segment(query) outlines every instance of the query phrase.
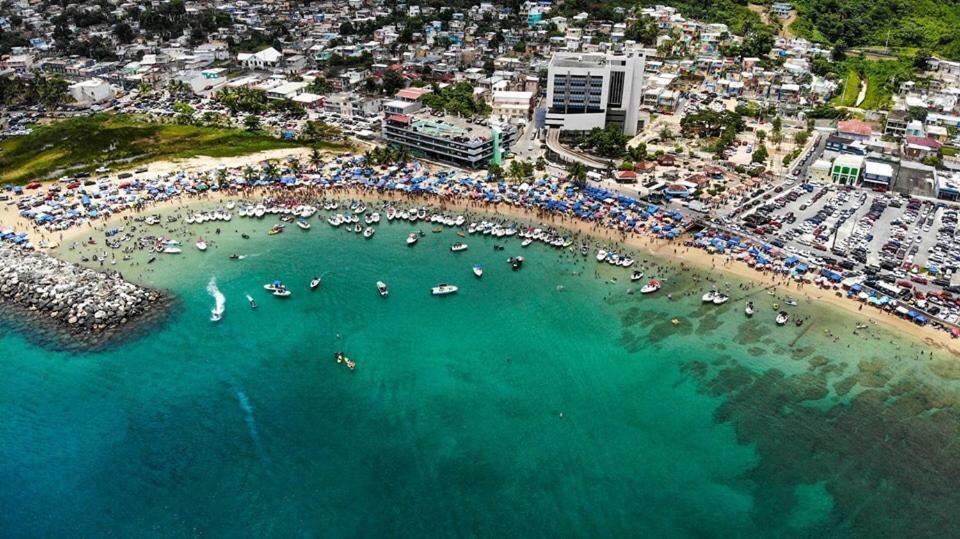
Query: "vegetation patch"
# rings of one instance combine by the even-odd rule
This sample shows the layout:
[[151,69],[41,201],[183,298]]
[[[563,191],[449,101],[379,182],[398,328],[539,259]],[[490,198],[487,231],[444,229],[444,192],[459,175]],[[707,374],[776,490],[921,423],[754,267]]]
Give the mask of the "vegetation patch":
[[214,157],[230,157],[267,150],[298,147],[303,144],[293,141],[283,141],[264,134],[232,129],[148,123],[133,117],[120,115],[99,114],[94,116],[79,117],[35,127],[30,135],[15,137],[0,142],[0,182],[22,183],[81,172],[88,172],[100,166],[130,166],[163,159],[186,158],[202,155]]

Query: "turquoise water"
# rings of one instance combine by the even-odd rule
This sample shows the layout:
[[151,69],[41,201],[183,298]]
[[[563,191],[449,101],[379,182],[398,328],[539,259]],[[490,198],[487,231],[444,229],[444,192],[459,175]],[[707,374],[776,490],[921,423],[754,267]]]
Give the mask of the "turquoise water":
[[[806,327],[775,327],[770,295],[751,291],[762,311],[750,321],[742,316],[744,292],[733,283],[735,300],[720,308],[701,306],[695,274],[646,262],[648,276],[665,277],[665,289],[655,296],[629,295],[625,272],[596,264],[540,245],[494,252],[491,238],[468,237],[469,251],[451,254],[452,231],[432,235],[427,225],[384,225],[370,241],[316,221],[308,233],[292,227],[277,237],[263,234],[270,223],[233,221],[217,237],[209,224],[200,231],[212,246],[205,254],[192,249],[193,237],[181,234],[185,252],[148,266],[118,266],[126,275],[169,290],[181,300],[171,320],[145,337],[93,355],[45,351],[11,330],[0,336],[0,520],[6,536],[228,536],[794,536],[917,532],[927,536],[958,529],[950,471],[956,468],[957,387],[954,359],[938,354],[918,360],[919,347],[875,328],[854,336],[851,317],[803,303],[795,314],[811,316]],[[213,277],[227,300],[221,323],[209,322],[213,299],[205,289]],[[261,285],[282,278],[294,293],[288,300],[270,297]],[[441,281],[461,286],[455,297],[431,297],[428,289]],[[352,374],[332,359],[339,349],[358,361]],[[428,233],[415,247],[405,247],[404,235],[421,227]],[[523,252],[525,269],[513,273],[504,259]],[[314,274],[323,275],[323,287],[311,292],[306,285]],[[377,296],[377,280],[389,283],[389,298]],[[486,266],[482,281],[470,273],[474,262]],[[245,293],[257,299],[258,310],[248,308]],[[226,259],[233,252],[249,255],[240,262]],[[251,240],[241,240],[234,230],[251,232]]]

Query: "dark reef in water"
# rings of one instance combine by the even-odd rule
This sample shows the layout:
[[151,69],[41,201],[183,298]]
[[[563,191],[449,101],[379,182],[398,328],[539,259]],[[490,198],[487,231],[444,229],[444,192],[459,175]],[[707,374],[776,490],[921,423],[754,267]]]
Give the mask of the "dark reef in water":
[[859,361],[856,373],[834,384],[834,391],[849,400],[831,397],[825,358],[817,356],[811,359],[809,371],[790,376],[775,368],[759,373],[740,365],[712,365],[695,360],[684,365],[683,372],[695,380],[703,393],[727,399],[715,412],[716,420],[732,425],[741,443],[754,444],[761,458],[759,464],[743,477],[756,486],[756,521],[774,526],[783,519],[782,507],[797,506],[796,484],[823,484],[835,503],[827,518],[817,525],[824,536],[919,537],[948,537],[960,535],[960,489],[955,488],[960,472],[960,392],[935,387],[916,379],[893,382],[883,359],[869,358]]

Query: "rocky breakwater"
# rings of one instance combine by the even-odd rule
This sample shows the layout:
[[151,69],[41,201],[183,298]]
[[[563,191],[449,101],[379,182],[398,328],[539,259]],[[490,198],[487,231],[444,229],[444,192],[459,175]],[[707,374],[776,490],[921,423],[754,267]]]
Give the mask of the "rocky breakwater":
[[99,349],[118,339],[136,335],[140,329],[164,316],[171,302],[168,295],[160,291],[141,287],[126,281],[116,272],[104,273],[63,261],[42,253],[0,245],[0,313],[7,324],[21,330],[28,338],[45,346],[76,351],[87,351]]

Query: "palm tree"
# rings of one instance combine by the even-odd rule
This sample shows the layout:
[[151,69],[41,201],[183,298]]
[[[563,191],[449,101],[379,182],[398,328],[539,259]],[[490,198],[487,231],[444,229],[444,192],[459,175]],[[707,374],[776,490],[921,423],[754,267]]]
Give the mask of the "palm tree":
[[264,176],[267,180],[272,181],[276,180],[278,172],[277,166],[272,162],[267,162],[263,168],[263,172]]
[[375,164],[372,160],[372,153],[368,150],[363,153],[364,164],[371,166]]
[[586,166],[579,162],[574,162],[567,168],[568,180],[579,189],[584,189],[587,184],[587,171]]
[[227,182],[227,173],[226,169],[218,169],[216,175],[216,179],[218,190],[223,189]]
[[299,159],[294,158],[289,161],[289,167],[295,175],[299,175],[302,169],[302,166]]
[[257,177],[257,174],[255,170],[252,166],[248,165],[244,167],[243,174],[244,178],[248,183],[252,183]]
[[322,159],[322,155],[318,149],[314,147],[310,152],[309,161],[313,167],[315,171],[319,170]]

